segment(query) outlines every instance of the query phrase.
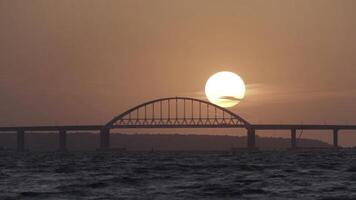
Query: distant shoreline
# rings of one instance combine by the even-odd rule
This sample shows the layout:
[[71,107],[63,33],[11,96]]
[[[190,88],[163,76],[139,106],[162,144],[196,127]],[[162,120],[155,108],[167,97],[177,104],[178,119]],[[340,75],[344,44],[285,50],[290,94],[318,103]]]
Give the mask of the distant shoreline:
[[[133,152],[141,151],[150,152],[186,152],[229,152],[235,148],[243,150],[246,146],[246,137],[242,136],[214,135],[170,134],[127,134],[111,133],[111,145],[112,149],[119,148],[124,148],[128,151]],[[27,133],[25,138],[26,142],[25,150],[33,151],[56,151],[58,148],[58,134],[50,133]],[[91,133],[69,133],[67,136],[68,151],[93,151],[97,149],[99,145],[99,134]],[[257,150],[278,150],[289,149],[291,145],[289,138],[256,137]],[[298,147],[305,148],[332,148],[332,145],[318,140],[308,139],[299,139],[297,145]],[[0,134],[0,146],[4,149],[16,149],[16,134]]]

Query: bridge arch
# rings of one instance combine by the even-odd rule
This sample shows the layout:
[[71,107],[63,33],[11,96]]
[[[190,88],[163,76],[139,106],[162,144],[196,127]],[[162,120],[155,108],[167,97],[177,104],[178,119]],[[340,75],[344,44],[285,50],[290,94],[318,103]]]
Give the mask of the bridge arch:
[[225,108],[216,105],[206,101],[188,97],[170,97],[166,98],[163,98],[152,100],[136,106],[124,112],[110,120],[104,127],[108,129],[115,128],[183,128],[192,127],[203,128],[216,127],[220,128],[239,127],[248,127],[250,123],[238,115]]
[[227,109],[216,105],[204,100],[187,97],[168,97],[166,98],[162,98],[149,101],[136,106],[116,116],[104,125],[101,131],[101,148],[109,148],[110,129],[121,128],[244,128],[248,129],[252,126],[249,122],[238,115]]

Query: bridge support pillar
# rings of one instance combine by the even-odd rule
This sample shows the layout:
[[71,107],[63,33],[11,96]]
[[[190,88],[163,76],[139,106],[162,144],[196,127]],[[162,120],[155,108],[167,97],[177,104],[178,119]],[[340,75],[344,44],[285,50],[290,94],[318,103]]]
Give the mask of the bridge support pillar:
[[291,129],[291,148],[294,149],[297,147],[297,142],[296,133],[296,129]]
[[101,128],[100,135],[100,149],[102,150],[106,150],[110,148],[110,129],[104,128],[102,130]]
[[66,136],[66,131],[64,130],[60,130],[59,133],[59,147],[58,151],[62,152],[66,152],[67,151]]
[[25,150],[25,131],[23,130],[18,130],[17,133],[17,152],[24,152]]
[[338,129],[334,129],[333,132],[333,142],[334,148],[338,148]]
[[255,129],[253,128],[248,128],[247,131],[247,147],[250,149],[254,149],[256,148],[255,139],[256,141]]

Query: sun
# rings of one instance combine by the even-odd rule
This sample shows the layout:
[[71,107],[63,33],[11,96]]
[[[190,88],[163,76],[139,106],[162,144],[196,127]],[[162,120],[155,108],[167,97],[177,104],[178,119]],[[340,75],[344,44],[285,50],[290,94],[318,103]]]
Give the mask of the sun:
[[244,98],[246,89],[244,82],[241,77],[234,73],[226,71],[222,71],[215,74],[210,77],[206,83],[205,89],[205,93],[210,102],[219,106],[224,107],[232,107],[236,105]]

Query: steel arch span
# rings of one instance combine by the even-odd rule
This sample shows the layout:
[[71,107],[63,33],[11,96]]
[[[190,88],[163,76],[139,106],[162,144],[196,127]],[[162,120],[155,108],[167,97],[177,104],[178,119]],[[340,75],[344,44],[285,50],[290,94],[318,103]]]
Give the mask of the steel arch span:
[[251,124],[238,115],[226,109],[206,101],[198,99],[186,97],[170,97],[166,98],[162,98],[146,102],[132,108],[114,118],[102,127],[100,137],[100,145],[101,149],[106,149],[110,148],[110,130],[117,128],[246,128],[248,131],[248,142],[249,146],[254,145],[255,135],[254,131],[251,131]]
[[238,127],[245,128],[249,127],[250,125],[246,120],[234,113],[226,109],[206,101],[198,99],[186,97],[170,97],[168,98],[162,98],[146,102],[130,109],[115,117],[104,126],[106,129],[121,128],[234,128]]

